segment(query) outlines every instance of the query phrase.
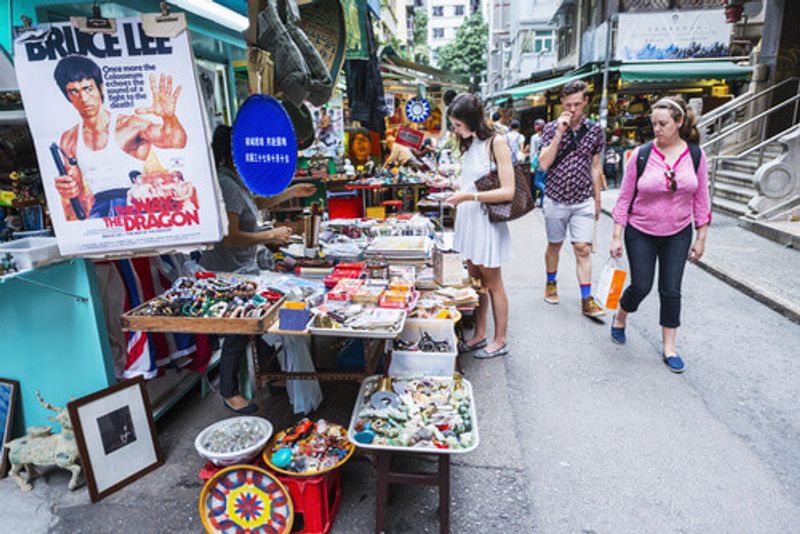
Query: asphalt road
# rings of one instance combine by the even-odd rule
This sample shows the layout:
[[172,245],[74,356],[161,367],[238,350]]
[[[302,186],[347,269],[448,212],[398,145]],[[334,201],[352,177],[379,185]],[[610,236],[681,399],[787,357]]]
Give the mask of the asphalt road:
[[[511,301],[510,356],[488,362],[463,357],[464,371],[475,388],[481,444],[476,452],[453,458],[451,532],[522,533],[605,532],[795,532],[800,530],[800,403],[799,327],[691,265],[684,282],[684,325],[679,332],[679,349],[688,365],[685,375],[672,375],[660,361],[657,295],[655,291],[631,319],[625,348],[610,343],[607,323],[596,323],[581,316],[572,253],[563,254],[559,275],[562,303],[556,307],[544,304],[543,225],[539,212],[511,225],[516,256],[505,271]],[[65,474],[53,471],[25,496],[8,479],[0,481],[0,514],[7,532],[97,533],[124,530],[136,532],[201,532],[196,501],[202,485],[196,475],[202,463],[192,447],[196,433],[208,424],[227,415],[216,396],[201,400],[197,394],[189,396],[159,423],[159,437],[168,459],[165,466],[99,503],[91,505],[85,490],[67,493]],[[368,533],[374,530],[375,476],[369,461],[357,458],[343,468],[343,500],[333,533]],[[388,532],[438,532],[436,490],[401,487],[394,492],[388,516]],[[326,399],[318,416],[346,423],[357,392],[356,384],[323,384]],[[269,417],[279,429],[295,421],[283,394],[270,396]],[[611,223],[605,216],[600,224],[597,264],[606,260]],[[421,459],[412,466],[431,469],[431,460]],[[706,247],[714,247],[713,228]]]

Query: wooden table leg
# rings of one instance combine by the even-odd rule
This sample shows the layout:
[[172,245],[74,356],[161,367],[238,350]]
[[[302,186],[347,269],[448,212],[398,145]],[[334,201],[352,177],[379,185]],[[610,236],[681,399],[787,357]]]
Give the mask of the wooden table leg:
[[439,456],[438,468],[439,486],[439,505],[440,527],[440,534],[449,534],[450,504],[450,455],[444,454]]
[[375,530],[376,534],[382,534],[385,529],[385,522],[386,508],[388,497],[389,484],[388,479],[391,461],[391,452],[378,451],[377,454],[377,487],[376,510],[376,517]]

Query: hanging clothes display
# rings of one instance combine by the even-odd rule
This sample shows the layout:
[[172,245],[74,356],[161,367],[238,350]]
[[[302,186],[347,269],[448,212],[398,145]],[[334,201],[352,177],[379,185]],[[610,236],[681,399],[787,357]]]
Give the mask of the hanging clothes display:
[[366,34],[369,51],[369,60],[356,60],[348,59],[345,63],[347,87],[347,93],[352,120],[357,120],[365,127],[382,135],[385,130],[385,117],[391,114],[385,101],[383,83],[374,35],[369,13],[366,13]]

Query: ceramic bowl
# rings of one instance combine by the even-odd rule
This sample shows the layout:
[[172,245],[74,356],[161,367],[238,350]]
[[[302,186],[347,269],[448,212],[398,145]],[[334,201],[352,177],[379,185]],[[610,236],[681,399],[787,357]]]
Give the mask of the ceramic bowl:
[[[218,466],[227,466],[245,463],[256,458],[269,440],[273,432],[273,426],[269,421],[261,417],[249,416],[240,416],[221,420],[207,427],[198,434],[195,440],[195,447],[199,454]],[[258,441],[252,445],[242,450],[225,453],[216,453],[207,449],[202,445],[207,435],[220,428],[225,427],[237,421],[242,421],[244,420],[250,420],[255,422],[261,426],[262,430],[262,434]]]

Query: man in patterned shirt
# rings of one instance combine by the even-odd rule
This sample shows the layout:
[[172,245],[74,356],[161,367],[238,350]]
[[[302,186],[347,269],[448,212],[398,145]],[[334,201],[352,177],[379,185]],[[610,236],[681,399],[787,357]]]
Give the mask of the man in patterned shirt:
[[543,206],[548,243],[545,258],[547,274],[545,301],[556,305],[559,301],[556,278],[560,250],[569,230],[577,264],[577,274],[581,289],[582,311],[584,315],[594,318],[604,315],[604,311],[595,301],[591,293],[591,244],[593,240],[595,221],[599,218],[602,177],[601,155],[604,143],[604,133],[599,126],[584,117],[583,112],[588,103],[587,84],[582,81],[572,81],[561,88],[561,103],[564,111],[557,120],[546,125],[542,134],[542,147],[538,163],[548,172]]

